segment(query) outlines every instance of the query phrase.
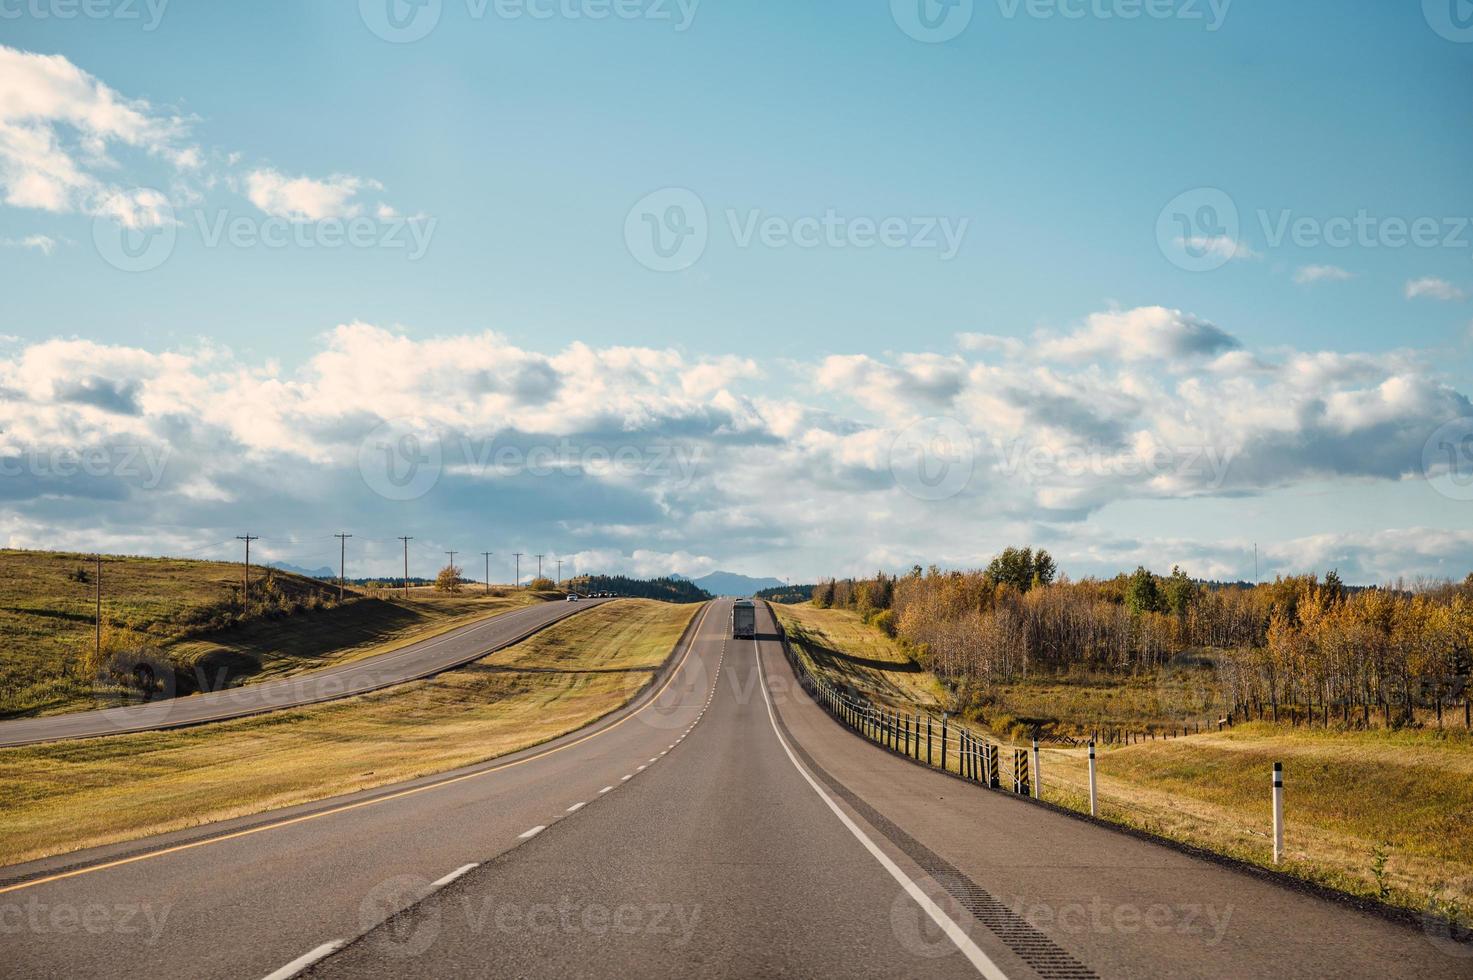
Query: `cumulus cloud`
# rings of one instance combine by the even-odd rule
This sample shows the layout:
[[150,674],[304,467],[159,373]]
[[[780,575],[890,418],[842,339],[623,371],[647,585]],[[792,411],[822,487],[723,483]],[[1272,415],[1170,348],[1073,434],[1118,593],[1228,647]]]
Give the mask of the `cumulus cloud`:
[[28,249],[38,251],[47,256],[51,255],[61,242],[57,239],[50,236],[37,234],[18,238],[0,238],[0,247]]
[[1189,237],[1183,236],[1176,239],[1176,245],[1198,255],[1210,256],[1233,261],[1243,261],[1261,259],[1262,255],[1243,242],[1228,236],[1199,236]]
[[[1316,480],[1400,480],[1419,471],[1426,439],[1444,421],[1473,415],[1473,406],[1414,350],[1377,354],[1244,349],[1226,331],[1194,316],[1156,307],[1096,314],[1073,333],[969,352],[838,355],[783,368],[748,357],[695,357],[676,350],[572,344],[553,352],[530,350],[492,332],[424,337],[359,321],[332,328],[298,366],[255,363],[209,345],[159,351],[61,339],[0,349],[0,528],[11,526],[13,543],[36,543],[44,528],[93,527],[106,542],[110,524],[195,528],[196,540],[232,540],[242,525],[278,529],[263,555],[315,567],[296,539],[352,530],[366,566],[387,573],[396,565],[392,535],[412,533],[425,549],[472,550],[466,529],[516,549],[577,556],[600,567],[649,574],[791,560],[802,569],[853,570],[913,561],[983,561],[1000,534],[1031,539],[1040,521],[1075,532],[1113,502],[1259,494]],[[931,500],[905,472],[896,441],[934,415],[953,420],[965,435],[946,444],[947,464],[966,467],[955,493]],[[399,502],[368,470],[385,444],[434,461],[439,478],[421,496]],[[54,465],[55,453],[93,453],[105,463],[94,471]]]
[[[288,177],[270,168],[254,170],[246,176],[247,196],[253,204],[271,216],[301,222],[352,218],[364,213],[365,203],[356,199],[363,191],[382,191],[382,185],[374,181],[343,174],[333,175],[325,179],[315,179],[308,177]],[[393,209],[381,204],[374,212],[381,217],[393,217]]]
[[1429,298],[1435,300],[1460,302],[1468,299],[1468,294],[1461,288],[1446,280],[1436,277],[1425,277],[1407,282],[1404,292],[1407,299]]
[[1090,315],[1083,328],[1063,337],[1043,341],[1038,348],[1044,358],[1070,360],[1105,358],[1130,361],[1171,360],[1213,355],[1241,346],[1236,339],[1215,325],[1194,315],[1158,306]]
[[1347,281],[1354,278],[1354,274],[1341,267],[1332,265],[1309,265],[1300,268],[1296,273],[1293,280],[1299,285],[1308,285],[1324,282],[1336,282]]
[[110,175],[118,168],[117,149],[131,149],[164,161],[178,169],[189,169],[198,162],[198,149],[187,142],[187,122],[177,114],[156,108],[144,100],[129,100],[61,55],[40,55],[0,45],[0,192],[6,205],[56,212],[102,213],[106,202],[120,192]]
[[[209,152],[192,140],[191,119],[175,111],[123,95],[61,55],[42,55],[0,45],[0,203],[13,207],[112,219],[130,229],[174,223],[173,208],[198,200],[205,190],[218,186],[242,187],[251,202],[270,216],[305,222],[371,213],[383,221],[398,217],[398,212],[386,202],[365,203],[360,196],[384,189],[373,179],[340,173],[321,178],[285,175],[270,167],[254,167],[237,176],[241,153],[230,151]],[[21,242],[47,253],[40,235]]]

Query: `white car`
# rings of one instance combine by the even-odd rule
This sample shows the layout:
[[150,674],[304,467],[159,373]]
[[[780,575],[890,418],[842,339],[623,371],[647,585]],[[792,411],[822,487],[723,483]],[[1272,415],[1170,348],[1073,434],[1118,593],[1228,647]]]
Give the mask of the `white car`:
[[568,594],[566,601],[575,602],[579,600],[579,596],[576,594]]

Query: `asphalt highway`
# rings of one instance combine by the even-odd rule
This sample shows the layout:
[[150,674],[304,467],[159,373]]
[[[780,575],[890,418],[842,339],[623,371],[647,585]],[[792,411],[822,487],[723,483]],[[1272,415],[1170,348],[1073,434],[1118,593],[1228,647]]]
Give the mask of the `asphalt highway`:
[[758,641],[727,639],[729,603],[713,603],[648,696],[593,727],[522,755],[444,777],[161,840],[0,871],[0,935],[4,976],[321,977],[966,977],[1086,979],[1092,977],[1468,977],[1471,960],[1420,931],[919,767],[851,736],[797,690],[766,610],[759,610]]
[[352,696],[426,677],[470,663],[496,650],[515,643],[557,621],[607,600],[585,600],[577,602],[553,601],[495,616],[387,653],[335,667],[228,689],[144,703],[109,706],[94,710],[0,722],[0,747],[111,735],[193,725],[236,718]]

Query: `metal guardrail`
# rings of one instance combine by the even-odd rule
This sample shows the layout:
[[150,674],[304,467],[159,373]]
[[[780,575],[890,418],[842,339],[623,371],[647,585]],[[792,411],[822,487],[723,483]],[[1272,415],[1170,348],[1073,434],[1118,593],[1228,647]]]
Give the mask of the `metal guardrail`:
[[[961,726],[954,725],[945,713],[939,719],[927,712],[902,712],[878,703],[853,686],[838,686],[811,673],[797,654],[784,626],[774,618],[782,649],[803,690],[835,720],[863,738],[919,764],[944,771],[995,790],[1003,789],[1000,745]],[[1026,749],[1014,749],[1011,790],[1018,795],[1037,796],[1037,781]]]

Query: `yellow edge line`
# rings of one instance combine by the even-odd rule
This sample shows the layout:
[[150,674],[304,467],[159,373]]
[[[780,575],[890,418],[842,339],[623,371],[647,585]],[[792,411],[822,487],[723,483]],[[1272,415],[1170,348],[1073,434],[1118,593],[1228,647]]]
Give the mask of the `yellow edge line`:
[[712,603],[706,602],[686,651],[663,685],[643,706],[608,726],[562,745],[548,749],[522,759],[382,796],[305,815],[163,849],[21,882],[0,888],[2,894],[134,863],[200,847],[224,842],[410,796],[504,770],[544,758],[610,732],[652,706],[673,682],[691,655]]

